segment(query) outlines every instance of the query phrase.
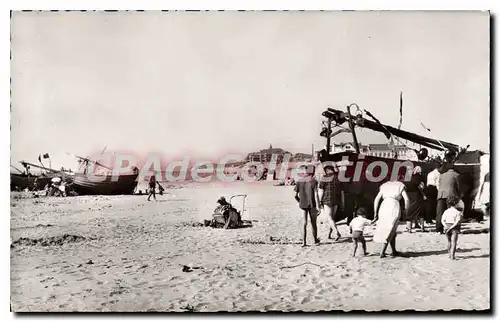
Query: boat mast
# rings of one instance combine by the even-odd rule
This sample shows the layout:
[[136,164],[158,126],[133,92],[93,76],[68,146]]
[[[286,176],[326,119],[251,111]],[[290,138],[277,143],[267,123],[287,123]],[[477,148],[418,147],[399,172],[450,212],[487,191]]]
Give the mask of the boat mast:
[[354,124],[352,115],[350,111],[351,106],[356,105],[357,107],[357,104],[353,103],[347,107],[347,112],[349,117],[348,122],[349,120],[349,126],[351,130],[353,138],[354,146],[355,146],[356,154],[360,154],[359,144],[357,138],[357,136],[355,130],[355,126]]
[[327,129],[327,143],[326,141],[327,148],[327,152],[329,155],[331,148],[331,131],[332,133],[331,127],[332,119],[330,118],[328,118]]
[[436,150],[442,151],[446,149],[456,152],[460,152],[460,147],[455,144],[443,141],[422,136],[386,125],[365,119],[365,118],[358,116],[352,116],[349,112],[347,113],[329,108],[323,114],[323,116],[331,118],[339,125],[347,121],[353,125],[366,128],[389,135],[393,135],[402,139]]
[[24,161],[18,161],[24,166],[28,165],[44,170],[49,171],[53,173],[63,173],[63,171],[53,169],[38,165]]

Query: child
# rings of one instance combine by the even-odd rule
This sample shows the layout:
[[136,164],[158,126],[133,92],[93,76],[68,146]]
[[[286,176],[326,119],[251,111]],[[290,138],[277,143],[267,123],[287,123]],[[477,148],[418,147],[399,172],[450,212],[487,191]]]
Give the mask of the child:
[[453,260],[455,259],[455,255],[458,237],[458,235],[460,232],[460,225],[462,218],[462,213],[464,208],[464,204],[459,198],[454,196],[449,196],[446,201],[449,208],[442,214],[441,222],[444,228],[444,232],[446,236],[448,241],[448,245],[449,257]]
[[353,257],[355,257],[358,245],[358,242],[361,242],[363,250],[365,256],[368,254],[366,250],[366,242],[363,235],[364,226],[371,225],[371,221],[365,218],[367,213],[365,208],[359,208],[356,213],[356,217],[351,221],[349,226],[349,230],[352,235],[352,239],[354,246]]

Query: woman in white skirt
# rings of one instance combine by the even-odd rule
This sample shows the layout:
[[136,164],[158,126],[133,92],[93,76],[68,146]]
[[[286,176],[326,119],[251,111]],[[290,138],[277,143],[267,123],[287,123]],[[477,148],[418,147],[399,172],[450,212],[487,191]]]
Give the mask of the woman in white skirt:
[[[379,192],[374,201],[374,214],[375,214],[373,222],[378,222],[374,234],[373,241],[382,244],[382,248],[380,252],[380,258],[386,257],[385,252],[389,243],[391,246],[393,256],[397,256],[396,245],[396,232],[401,216],[400,199],[404,198],[405,211],[407,211],[409,204],[409,199],[406,193],[404,183],[400,181],[390,181],[385,183],[380,186]],[[382,204],[378,207],[382,199]]]

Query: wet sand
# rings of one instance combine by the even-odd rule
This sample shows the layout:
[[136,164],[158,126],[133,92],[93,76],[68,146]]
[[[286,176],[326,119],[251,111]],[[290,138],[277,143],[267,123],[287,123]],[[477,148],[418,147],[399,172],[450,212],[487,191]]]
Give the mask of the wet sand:
[[[294,199],[293,187],[274,187],[269,182],[249,184],[239,182],[226,187],[219,184],[193,185],[166,189],[166,195],[157,196],[158,202],[146,202],[146,196],[90,196],[59,198],[22,198],[22,194],[11,194],[11,238],[13,242],[23,239],[11,247],[11,309],[16,312],[37,311],[245,311],[389,310],[490,309],[490,273],[489,220],[481,224],[465,224],[458,242],[457,261],[448,259],[445,237],[431,232],[403,233],[404,225],[400,225],[397,243],[403,257],[380,259],[376,254],[380,246],[371,241],[373,228],[369,227],[366,233],[370,255],[363,257],[359,246],[356,258],[351,257],[352,246],[346,224],[339,225],[343,238],[335,243],[326,238],[328,231],[326,221],[319,217],[319,232],[322,243],[318,246],[301,247],[301,214]],[[201,227],[197,224],[210,217],[218,197],[242,193],[249,194],[243,219],[254,220],[253,227],[234,230],[224,230]],[[312,237],[309,232],[308,243],[312,245]]]

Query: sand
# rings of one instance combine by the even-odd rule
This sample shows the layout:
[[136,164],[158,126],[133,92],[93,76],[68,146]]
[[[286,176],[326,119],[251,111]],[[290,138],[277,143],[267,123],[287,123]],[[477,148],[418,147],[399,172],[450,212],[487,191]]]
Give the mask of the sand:
[[[293,187],[274,187],[270,182],[249,184],[239,182],[230,185],[210,184],[170,188],[155,202],[147,202],[145,196],[90,196],[59,198],[23,198],[17,194],[11,196],[11,241],[16,243],[11,246],[11,305],[14,312],[53,311],[234,311],[403,310],[408,309],[425,310],[454,309],[477,310],[490,309],[490,247],[489,220],[481,224],[465,224],[458,244],[457,261],[447,257],[445,237],[433,233],[403,233],[404,225],[399,226],[398,245],[403,257],[380,259],[375,253],[380,247],[371,241],[373,227],[367,229],[369,256],[362,256],[360,246],[356,258],[351,257],[352,246],[346,224],[339,225],[343,238],[336,244],[326,238],[328,230],[325,220],[318,226],[322,243],[318,246],[300,247],[301,215],[293,198]],[[197,223],[209,218],[219,196],[227,196],[240,193],[249,194],[243,219],[254,220],[253,227],[234,230],[225,230],[200,227]]]

